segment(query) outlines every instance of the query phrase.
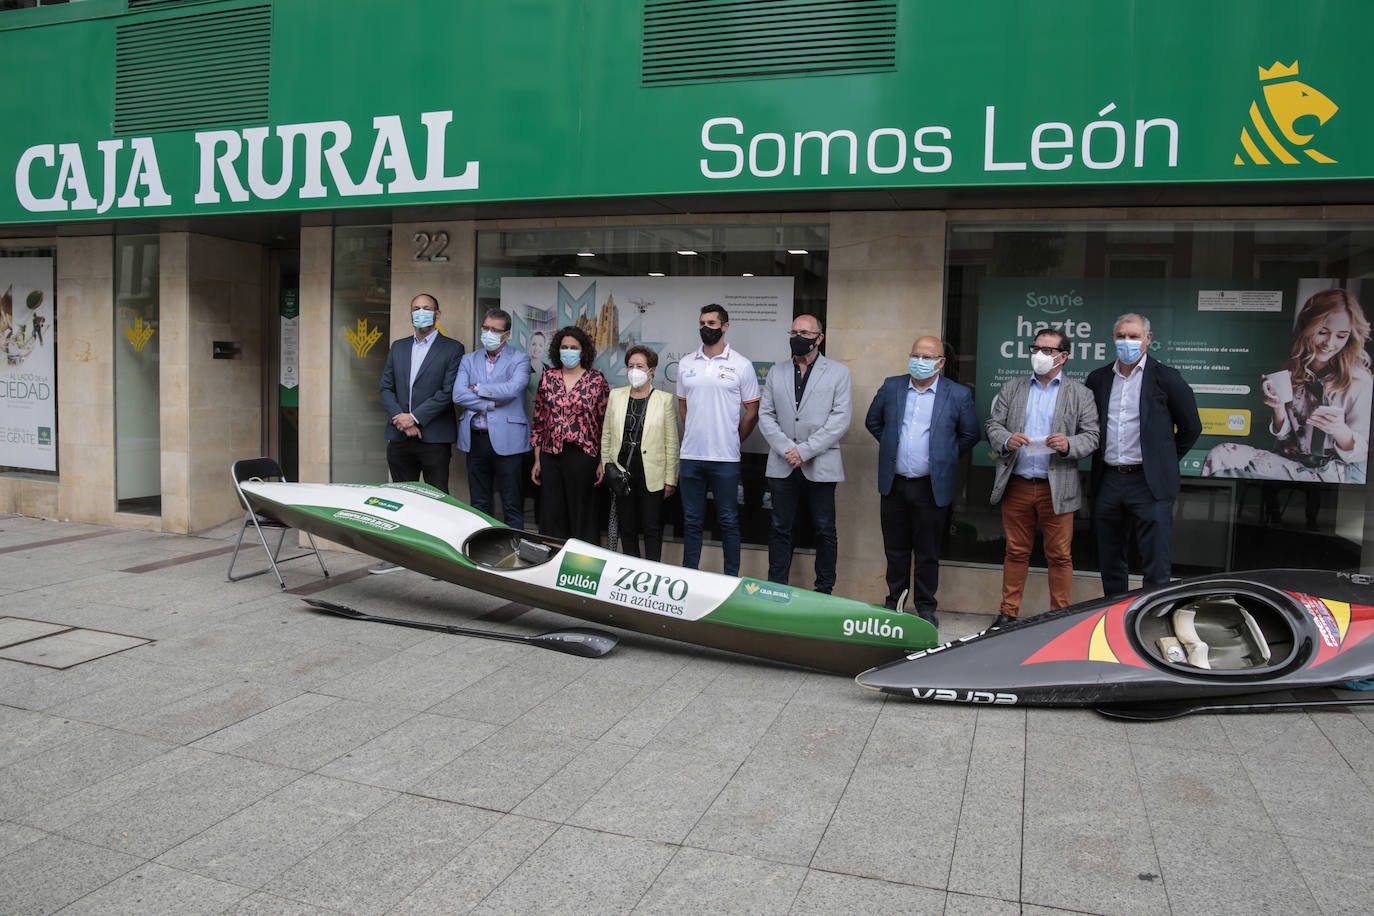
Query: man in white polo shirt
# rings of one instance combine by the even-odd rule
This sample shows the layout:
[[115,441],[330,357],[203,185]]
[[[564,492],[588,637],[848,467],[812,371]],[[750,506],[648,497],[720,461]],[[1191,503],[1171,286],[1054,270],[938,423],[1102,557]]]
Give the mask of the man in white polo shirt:
[[717,520],[721,530],[724,573],[738,576],[740,561],[740,536],[737,493],[740,473],[740,446],[758,423],[760,391],[752,362],[728,346],[723,339],[729,324],[728,312],[717,303],[703,306],[699,318],[700,349],[680,360],[676,387],[680,414],[684,422],[679,479],[684,518],[683,541],[683,567],[699,568],[707,489],[714,494]]

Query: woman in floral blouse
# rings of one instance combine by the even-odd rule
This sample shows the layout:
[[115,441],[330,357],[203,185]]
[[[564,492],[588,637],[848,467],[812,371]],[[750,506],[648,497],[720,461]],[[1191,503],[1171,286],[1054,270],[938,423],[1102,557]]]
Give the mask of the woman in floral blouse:
[[575,537],[594,544],[600,543],[594,486],[600,485],[604,470],[599,458],[603,424],[610,387],[603,374],[592,367],[596,349],[585,333],[575,326],[566,326],[553,335],[549,351],[550,368],[545,370],[538,383],[530,438],[534,449],[533,483],[541,486],[540,533],[559,538]]

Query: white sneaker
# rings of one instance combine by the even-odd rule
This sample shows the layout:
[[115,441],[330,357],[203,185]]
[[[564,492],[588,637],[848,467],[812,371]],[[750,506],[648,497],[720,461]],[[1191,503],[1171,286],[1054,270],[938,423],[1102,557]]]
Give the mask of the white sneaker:
[[368,573],[379,575],[404,570],[405,567],[386,561],[381,561],[369,568]]

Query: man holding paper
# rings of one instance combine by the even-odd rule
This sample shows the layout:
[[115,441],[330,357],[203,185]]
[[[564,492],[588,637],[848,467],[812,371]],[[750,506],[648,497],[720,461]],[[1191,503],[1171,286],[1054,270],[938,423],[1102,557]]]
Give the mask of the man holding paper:
[[985,427],[990,445],[998,456],[990,503],[1001,503],[1006,543],[1001,607],[992,628],[1005,626],[1017,618],[1029,569],[1029,561],[1038,525],[1042,532],[1048,568],[1051,610],[1069,605],[1073,572],[1071,550],[1074,516],[1082,501],[1078,460],[1093,453],[1099,441],[1099,419],[1093,395],[1085,386],[1062,375],[1071,350],[1067,337],[1058,330],[1044,329],[1037,334],[1031,348],[1031,374],[1009,380],[997,394]]

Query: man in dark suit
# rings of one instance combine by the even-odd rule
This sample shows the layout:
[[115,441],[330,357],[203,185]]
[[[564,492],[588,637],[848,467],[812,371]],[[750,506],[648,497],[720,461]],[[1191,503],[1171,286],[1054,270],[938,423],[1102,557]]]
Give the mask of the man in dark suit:
[[437,330],[440,311],[436,298],[422,292],[411,300],[411,315],[414,334],[394,342],[389,352],[379,386],[380,400],[390,420],[386,429],[388,467],[393,481],[419,481],[422,476],[425,482],[447,493],[451,448],[458,435],[452,393],[464,349],[462,342],[447,337]]
[[1148,318],[1130,312],[1120,317],[1114,325],[1117,360],[1090,373],[1085,383],[1095,396],[1100,422],[1101,445],[1092,458],[1091,489],[1094,494],[1094,519],[1104,593],[1109,597],[1128,592],[1127,542],[1133,530],[1142,560],[1144,586],[1167,583],[1171,577],[1171,545],[1173,506],[1180,487],[1179,461],[1200,436],[1202,428],[1194,394],[1178,371],[1145,355],[1153,338]]
[[[923,336],[913,343],[908,363],[908,374],[886,378],[868,409],[864,425],[879,442],[878,488],[881,495],[880,520],[886,558],[888,595],[884,606],[896,609],[903,593],[911,589],[914,609],[920,616],[936,625],[939,552],[955,490],[959,459],[980,439],[981,429],[969,388],[939,376],[945,361],[943,344],[937,337]],[[915,561],[914,591],[912,571],[913,553]]]

